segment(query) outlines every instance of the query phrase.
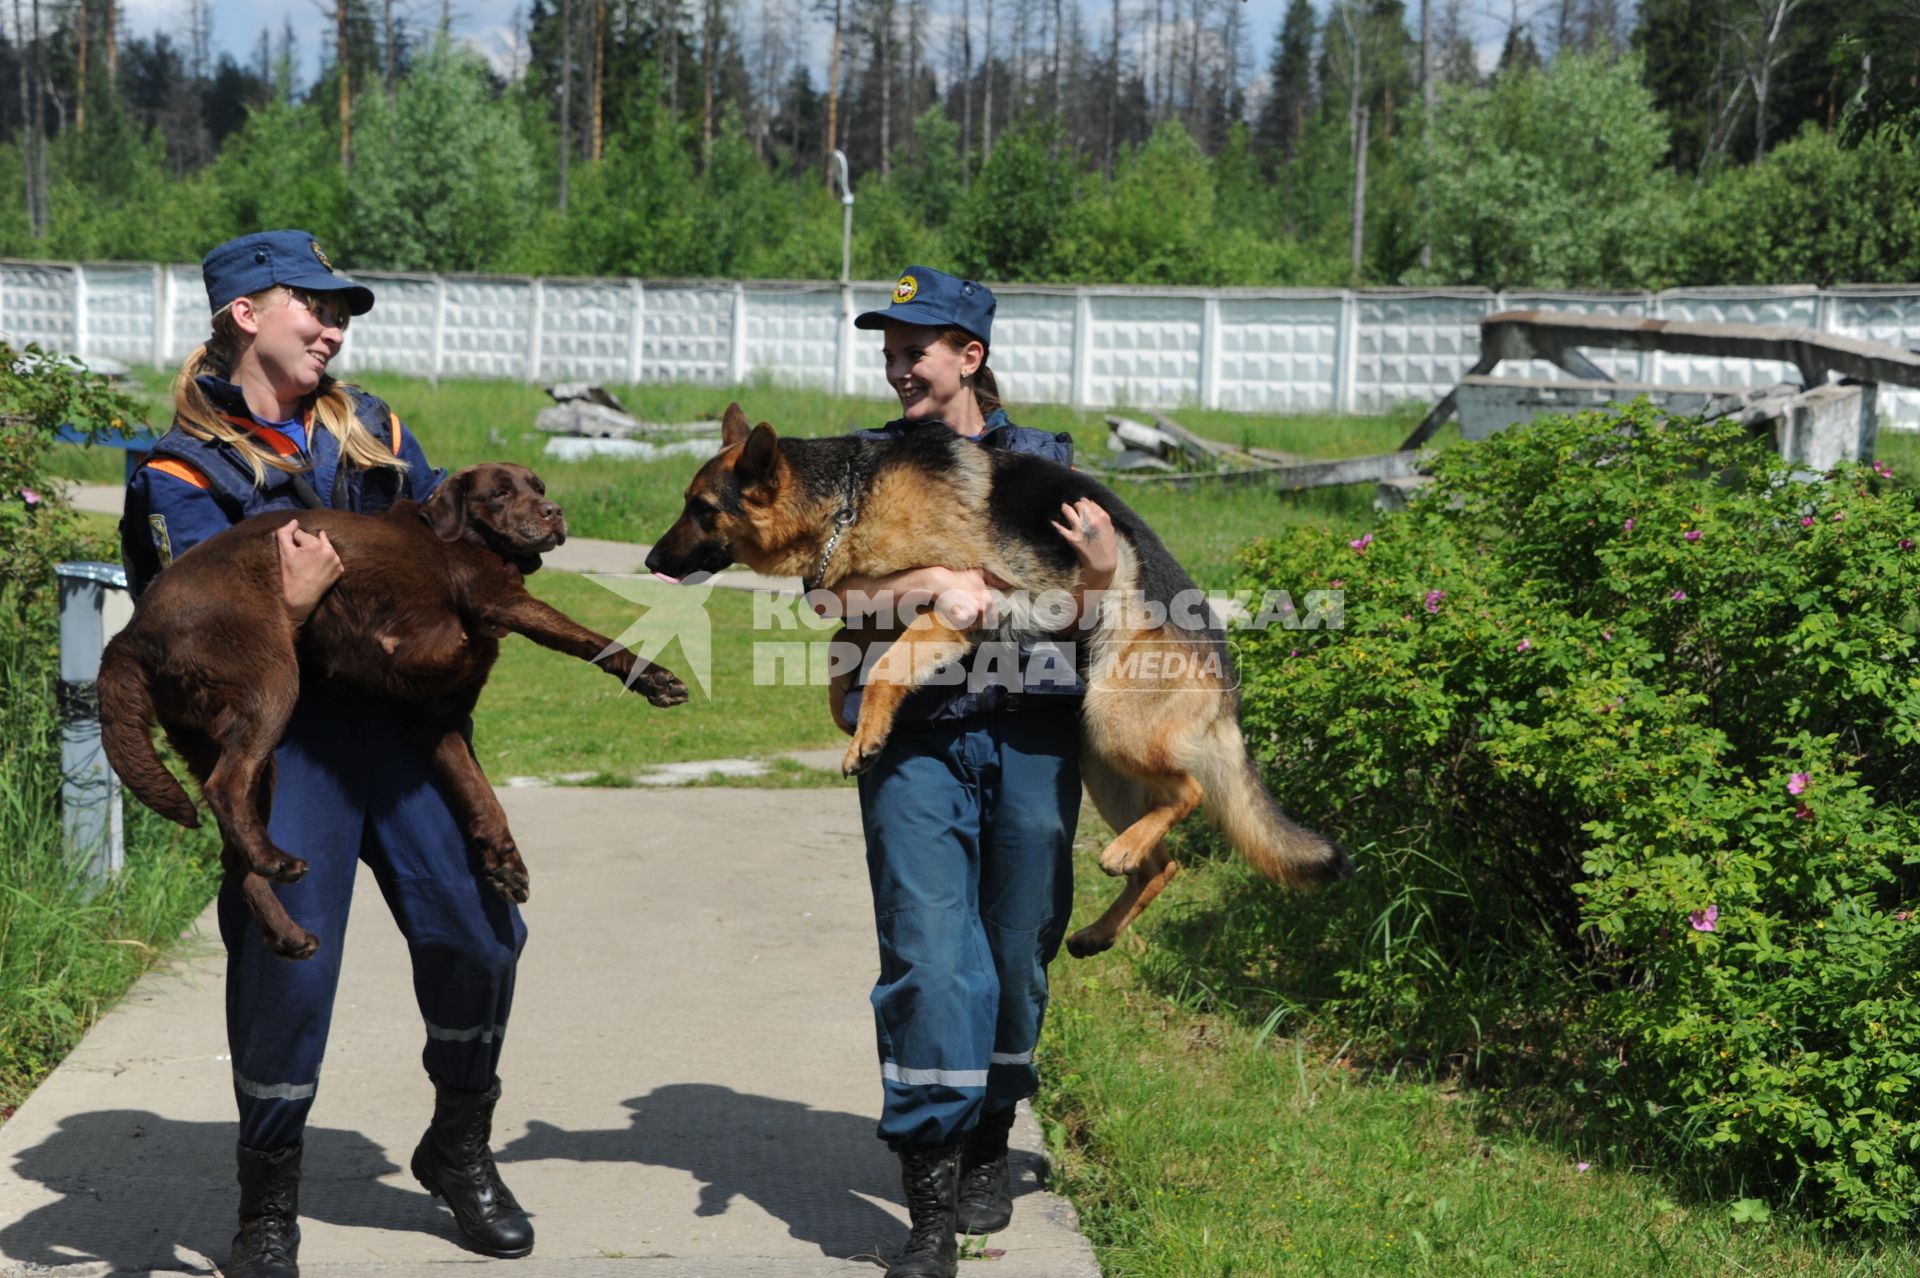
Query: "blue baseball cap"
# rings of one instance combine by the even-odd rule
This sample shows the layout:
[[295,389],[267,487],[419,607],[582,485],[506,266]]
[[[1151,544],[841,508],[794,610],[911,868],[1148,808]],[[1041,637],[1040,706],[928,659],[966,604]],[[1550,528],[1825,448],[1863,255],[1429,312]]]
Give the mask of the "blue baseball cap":
[[986,286],[923,266],[910,266],[897,283],[889,306],[862,313],[854,319],[857,329],[879,329],[891,321],[933,327],[957,327],[978,338],[985,345],[990,346],[991,328],[996,306],[995,296]]
[[291,229],[256,233],[225,242],[207,254],[201,267],[211,310],[216,313],[239,297],[258,293],[276,285],[343,295],[351,315],[360,316],[371,309],[375,300],[371,290],[338,273],[316,240],[305,231]]

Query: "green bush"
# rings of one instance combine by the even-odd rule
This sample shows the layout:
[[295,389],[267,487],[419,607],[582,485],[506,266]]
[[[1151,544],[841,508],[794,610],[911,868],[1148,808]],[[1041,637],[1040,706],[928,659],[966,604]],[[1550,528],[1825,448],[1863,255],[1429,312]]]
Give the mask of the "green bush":
[[1758,164],[1724,170],[1706,187],[1680,246],[1682,282],[1705,284],[1908,282],[1920,272],[1920,151],[1896,129],[1875,130],[1851,146],[1809,124],[1797,137],[1775,148]]
[[61,721],[57,708],[57,602],[53,566],[58,560],[118,558],[108,539],[84,530],[47,467],[54,431],[68,421],[95,437],[133,418],[135,406],[93,374],[35,348],[19,351],[0,341],[0,851],[0,1118],[29,1091],[209,899],[217,878],[214,842],[207,831],[181,831],[129,799],[126,803],[127,870],[105,886],[89,881],[85,858],[66,848],[61,813]]
[[1432,489],[1359,543],[1320,529],[1250,547],[1243,561],[1256,588],[1345,590],[1343,630],[1253,629],[1241,645],[1247,734],[1286,806],[1348,840],[1364,870],[1347,888],[1277,908],[1265,893],[1209,959],[1242,979],[1315,1001],[1328,1023],[1389,1057],[1415,1057],[1558,1098],[1582,1147],[1658,1162],[1708,1191],[1765,1194],[1834,1223],[1893,1223],[1920,1209],[1920,1130],[1911,1108],[1920,1073],[1920,1011],[1914,1007],[1919,759],[1920,504],[1883,469],[1848,466],[1824,477],[1796,478],[1737,426],[1667,419],[1644,403],[1622,413],[1552,419],[1444,454]]

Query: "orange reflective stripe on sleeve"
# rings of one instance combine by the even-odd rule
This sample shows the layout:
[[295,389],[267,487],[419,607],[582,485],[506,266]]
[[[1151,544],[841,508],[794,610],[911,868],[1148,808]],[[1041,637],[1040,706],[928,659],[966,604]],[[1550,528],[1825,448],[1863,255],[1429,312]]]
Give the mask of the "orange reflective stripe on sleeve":
[[393,453],[397,457],[401,454],[402,436],[402,429],[396,414],[390,409],[390,419],[392,439],[392,447]]
[[172,476],[203,490],[208,489],[210,485],[203,473],[188,463],[168,458],[151,459],[147,464],[153,469]]

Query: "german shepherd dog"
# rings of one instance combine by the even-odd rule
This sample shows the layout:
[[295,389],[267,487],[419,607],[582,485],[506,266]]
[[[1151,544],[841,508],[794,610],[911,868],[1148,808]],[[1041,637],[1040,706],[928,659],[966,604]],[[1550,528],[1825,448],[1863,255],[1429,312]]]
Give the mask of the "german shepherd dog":
[[1075,653],[1085,681],[1081,775],[1102,817],[1119,834],[1100,856],[1101,869],[1128,882],[1100,919],[1067,938],[1067,948],[1078,958],[1102,952],[1164,888],[1178,868],[1162,844],[1172,825],[1201,807],[1254,868],[1282,884],[1306,886],[1346,877],[1352,865],[1341,847],[1288,821],[1267,793],[1241,739],[1234,679],[1223,635],[1204,611],[1204,598],[1152,531],[1109,490],[1079,473],[1034,455],[983,449],[935,423],[884,442],[866,438],[780,439],[766,422],[752,428],[736,403],[725,412],[721,452],[702,467],[686,491],[684,511],[649,553],[648,568],[672,579],[741,562],[762,573],[799,576],[811,591],[851,575],[875,577],[917,567],[981,568],[1007,586],[999,626],[976,637],[954,630],[930,607],[896,630],[863,636],[885,649],[867,654],[870,674],[843,767],[850,776],[872,766],[904,696],[983,639],[1041,638],[1060,627],[1039,600],[1069,598],[1080,577],[1077,555],[1050,523],[1063,504],[1090,497],[1109,514],[1118,537],[1118,571]]
[[[566,535],[564,516],[535,474],[517,465],[487,462],[444,478],[424,505],[403,499],[379,516],[321,509],[257,514],[194,547],[153,580],[126,627],[105,647],[98,678],[103,744],[108,759],[130,790],[155,811],[190,829],[200,824],[192,801],[155,752],[150,733],[156,718],[198,782],[222,834],[222,860],[270,949],[286,958],[310,958],[320,942],[290,918],[268,882],[292,883],[304,876],[308,863],[275,847],[266,830],[275,780],[274,755],[298,700],[303,676],[327,678],[406,703],[405,734],[428,757],[431,771],[494,889],[516,903],[528,899],[529,877],[500,805],[462,731],[508,632],[601,666],[659,707],[685,702],[686,688],[670,671],[645,663],[526,592],[523,580]],[[308,533],[326,532],[346,571],[298,627],[282,605],[276,529],[295,518]]]

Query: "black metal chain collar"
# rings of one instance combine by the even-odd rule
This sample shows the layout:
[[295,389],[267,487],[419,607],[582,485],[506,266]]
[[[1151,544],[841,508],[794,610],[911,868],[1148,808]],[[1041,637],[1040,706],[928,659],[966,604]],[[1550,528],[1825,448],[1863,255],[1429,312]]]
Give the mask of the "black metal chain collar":
[[842,537],[856,519],[854,465],[850,459],[847,466],[843,503],[834,516],[834,528],[825,545],[819,566],[811,578],[802,578],[803,592],[810,593],[822,587],[833,556]]

